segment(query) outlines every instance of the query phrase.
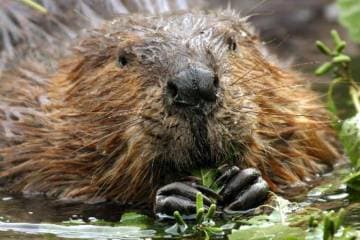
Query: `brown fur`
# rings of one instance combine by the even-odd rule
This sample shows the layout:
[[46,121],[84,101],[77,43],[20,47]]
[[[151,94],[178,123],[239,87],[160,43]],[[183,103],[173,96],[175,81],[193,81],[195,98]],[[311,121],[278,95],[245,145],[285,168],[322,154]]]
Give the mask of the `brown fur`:
[[[58,71],[50,76],[48,70],[39,63],[33,64],[26,62],[15,70],[4,73],[1,82],[0,116],[2,124],[0,133],[2,162],[0,176],[6,183],[7,189],[14,192],[43,193],[52,197],[85,201],[115,200],[123,203],[152,204],[154,193],[159,187],[190,174],[193,169],[226,164],[258,168],[273,190],[280,192],[287,187],[307,182],[315,177],[324,170],[324,166],[331,167],[339,158],[334,134],[330,127],[327,114],[317,95],[309,89],[300,75],[273,63],[244,19],[231,12],[204,13],[196,12],[191,14],[169,15],[158,17],[145,17],[134,15],[109,22],[100,29],[91,31],[74,50],[72,55],[61,61]],[[163,92],[166,81],[183,66],[186,62],[199,62],[214,69],[219,76],[221,89],[216,104],[199,116],[189,112],[176,110],[167,102]],[[125,67],[116,66],[118,55],[125,56],[129,62]],[[234,41],[237,49],[232,49]]]

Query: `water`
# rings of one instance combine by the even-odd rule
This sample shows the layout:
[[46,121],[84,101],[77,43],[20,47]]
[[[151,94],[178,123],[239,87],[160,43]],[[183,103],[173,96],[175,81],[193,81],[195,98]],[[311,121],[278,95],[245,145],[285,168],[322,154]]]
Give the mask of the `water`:
[[[92,206],[73,204],[65,204],[52,200],[45,199],[41,197],[31,198],[25,198],[21,196],[10,196],[4,192],[0,192],[0,239],[94,239],[135,239],[155,236],[156,230],[144,229],[138,226],[119,226],[113,227],[111,225],[119,220],[121,215],[122,209],[115,208],[112,206]],[[105,225],[101,226],[93,225],[97,217],[106,219],[110,221]],[[71,224],[67,223],[70,218],[74,221]],[[109,211],[113,212],[110,215]]]
[[[156,221],[149,217],[143,221],[133,221],[137,224],[125,223],[118,223],[124,209],[110,205],[106,206],[98,205],[93,206],[73,204],[65,204],[39,197],[35,198],[25,198],[21,196],[12,196],[0,191],[0,239],[16,239],[35,240],[50,239],[54,240],[67,239],[137,239],[165,237],[164,230],[172,225],[171,224]],[[309,192],[305,198],[297,199],[300,208],[311,206],[325,210],[344,208],[348,210],[348,214],[345,220],[346,224],[360,231],[360,201],[351,201],[351,195],[346,192],[346,188],[341,182],[342,176],[346,174],[347,170],[342,170],[328,175],[323,178],[320,185]],[[108,222],[98,221],[98,218],[106,219]],[[70,224],[68,219],[75,219]]]

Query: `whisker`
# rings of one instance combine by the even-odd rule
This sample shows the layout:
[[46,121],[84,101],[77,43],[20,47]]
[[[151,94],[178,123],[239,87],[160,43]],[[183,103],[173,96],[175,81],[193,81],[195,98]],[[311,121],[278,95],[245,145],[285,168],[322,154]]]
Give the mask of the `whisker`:
[[279,43],[273,48],[276,49],[280,49],[280,48],[284,43],[290,39],[291,36],[288,32],[285,37],[283,37]]
[[[301,107],[304,109],[308,109],[307,108],[310,110],[315,110],[322,109],[326,110],[328,108],[325,106],[316,106],[316,107],[315,109],[313,105],[306,105]],[[272,107],[265,107],[261,106],[260,108],[263,110],[273,110],[276,108]],[[246,106],[242,106],[242,108],[251,109],[257,109],[257,108]],[[297,104],[299,103],[295,103],[293,104]]]
[[[280,117],[285,116],[302,117],[309,117],[311,118],[318,117],[320,116],[313,115],[301,114],[283,113],[276,113],[264,111],[243,111],[242,109],[238,109],[234,108],[235,109],[241,113],[253,113],[261,115],[267,114],[271,116],[278,116]],[[246,108],[245,106],[241,108]],[[323,118],[326,119],[326,117]]]
[[[112,135],[117,134],[125,130],[122,128],[118,130],[105,135],[106,136],[104,136],[89,143],[73,151],[72,153],[76,153],[84,149],[105,139],[112,136]],[[128,127],[129,126],[133,126],[133,125],[141,123],[144,120],[140,118],[136,119],[134,119],[130,121],[126,122],[123,122],[120,124],[117,125],[129,124]],[[139,122],[135,122],[139,120],[142,120]],[[132,123],[130,124],[128,123]]]
[[[230,86],[232,86],[237,83],[242,84],[250,81],[255,79],[258,80],[262,78],[267,76],[268,74],[269,73],[265,73],[261,75],[252,77],[251,78],[247,78],[244,80],[243,80],[246,76],[247,75],[251,73],[252,72],[248,72],[246,73],[241,77],[234,82],[230,83]],[[244,81],[239,81],[242,80]],[[258,82],[261,83],[263,82]]]
[[302,66],[312,65],[316,65],[322,63],[321,61],[310,61],[308,62],[296,63],[289,66],[290,68]]
[[[102,182],[102,188],[101,186],[95,195],[97,195],[96,196],[102,192],[104,192],[109,191],[113,186],[110,184],[114,182],[113,179],[117,176],[113,176],[106,179],[106,180]],[[122,146],[118,146],[113,150],[105,160],[109,160],[113,157],[114,157],[116,153]],[[154,125],[149,128],[147,128],[147,131],[151,131],[152,130],[157,126],[159,125],[155,124],[152,124]],[[98,172],[103,172],[107,169],[104,169],[105,166],[103,166],[103,169],[99,168],[98,167]]]
[[238,82],[239,81],[246,77],[246,76],[252,72],[252,71],[256,68],[254,67],[250,69],[241,76],[234,82],[229,85],[232,86]]
[[142,119],[140,120],[145,121],[142,116],[133,115],[138,117],[134,119],[128,119],[130,120],[120,122],[115,124],[111,124],[111,126],[100,126],[96,127],[96,129],[101,130],[111,130],[115,128],[118,128],[129,123],[133,123],[132,122]]
[[246,11],[249,12],[245,15],[251,14],[257,9],[262,6],[266,4],[265,3],[269,0],[261,0],[261,1],[257,3],[252,7],[248,10]]
[[284,86],[268,88],[261,89],[257,91],[255,91],[241,95],[240,97],[244,97],[253,95],[257,95],[257,94],[273,90],[286,89],[290,89],[303,87],[306,85],[302,85],[302,84],[300,85],[288,86]]

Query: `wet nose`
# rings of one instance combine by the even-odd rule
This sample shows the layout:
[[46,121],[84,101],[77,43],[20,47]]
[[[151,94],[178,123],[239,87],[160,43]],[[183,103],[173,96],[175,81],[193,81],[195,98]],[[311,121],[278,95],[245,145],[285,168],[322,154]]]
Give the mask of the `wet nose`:
[[194,106],[198,105],[201,101],[208,102],[215,102],[217,97],[216,95],[219,85],[219,81],[217,76],[210,69],[200,68],[195,68],[194,67],[185,69],[180,72],[173,78],[168,81],[167,86],[167,92],[173,103],[177,105],[188,106]]

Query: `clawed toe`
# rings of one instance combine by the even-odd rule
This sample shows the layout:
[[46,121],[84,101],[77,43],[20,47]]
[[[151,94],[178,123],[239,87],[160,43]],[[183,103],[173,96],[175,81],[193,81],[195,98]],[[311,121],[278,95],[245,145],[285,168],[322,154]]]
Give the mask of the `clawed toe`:
[[256,207],[263,203],[267,198],[270,190],[267,183],[263,179],[260,172],[256,169],[252,168],[245,169],[243,170],[239,170],[233,167],[226,171],[220,178],[226,179],[225,175],[229,176],[225,182],[225,185],[220,194],[222,197],[222,203],[224,207],[224,212],[235,211],[243,211],[251,209]]
[[248,168],[238,172],[236,175],[231,178],[222,191],[221,195],[223,196],[223,200],[225,204],[229,203],[230,202],[241,192],[246,189],[254,183],[260,176],[260,172],[257,170],[252,168]]
[[269,189],[268,185],[262,178],[258,178],[255,183],[250,186],[246,189],[241,192],[236,196],[234,201],[224,208],[225,213],[226,212],[235,211],[244,211],[258,207],[261,204],[268,198],[269,194]]
[[[173,215],[174,211],[179,211],[183,215],[188,216],[195,215],[196,209],[196,194],[201,191],[195,187],[184,183],[179,182],[176,182],[166,185],[158,190],[156,194],[155,204],[154,207],[154,211],[156,215],[165,215],[169,217]],[[204,209],[208,208],[212,202],[206,195],[203,195]],[[207,190],[208,192],[211,190]]]
[[237,167],[232,167],[222,173],[222,175],[216,181],[217,186],[223,186],[223,187],[219,194],[208,188],[197,184],[193,182],[184,183],[182,182],[175,182],[164,186],[157,191],[154,207],[154,211],[156,215],[171,218],[173,215],[174,211],[178,211],[184,216],[188,218],[195,217],[196,209],[196,196],[200,191],[203,195],[204,209],[208,208],[211,204],[213,199],[219,200],[218,203],[223,209],[225,213],[232,213],[252,209],[257,207],[264,202],[265,202],[269,195],[269,186],[263,178],[258,170],[251,168],[241,170]]

